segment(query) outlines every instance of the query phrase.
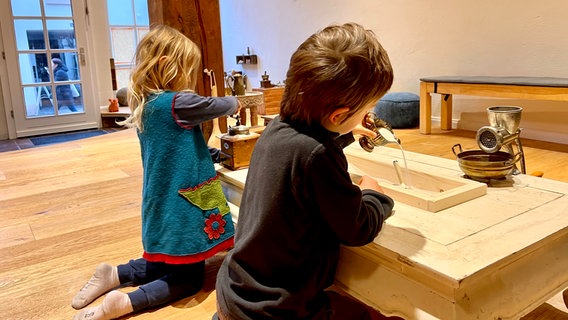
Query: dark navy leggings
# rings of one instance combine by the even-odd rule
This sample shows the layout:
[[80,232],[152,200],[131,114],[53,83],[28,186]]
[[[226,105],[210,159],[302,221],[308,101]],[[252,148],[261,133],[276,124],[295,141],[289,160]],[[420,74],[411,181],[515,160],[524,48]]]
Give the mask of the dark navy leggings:
[[205,272],[205,261],[199,263],[178,265],[162,263],[150,262],[142,258],[135,260],[130,260],[128,264],[124,264],[117,267],[119,279],[121,285],[139,286],[138,289],[128,294],[135,312],[148,308],[157,306],[181,299],[192,295],[198,292],[203,287]]

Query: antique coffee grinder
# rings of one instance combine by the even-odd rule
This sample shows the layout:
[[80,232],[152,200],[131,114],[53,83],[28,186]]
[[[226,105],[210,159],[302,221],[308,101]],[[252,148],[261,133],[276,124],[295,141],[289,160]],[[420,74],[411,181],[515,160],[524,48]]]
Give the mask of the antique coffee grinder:
[[255,132],[251,132],[249,127],[241,124],[240,121],[240,117],[237,115],[233,117],[237,120],[235,126],[229,127],[228,133],[219,136],[221,144],[221,165],[232,170],[236,170],[240,168],[246,167],[249,165],[252,152],[260,134]]
[[274,87],[274,86],[269,79],[269,76],[266,71],[265,71],[263,75],[261,75],[262,79],[260,82],[260,86],[263,88],[270,88]]
[[[481,127],[477,132],[476,139],[480,149],[487,153],[496,153],[502,148],[516,158],[519,157],[521,169],[521,173],[526,174],[525,160],[521,142],[519,135],[521,131],[519,127],[521,116],[522,108],[517,106],[493,106],[486,109],[490,126]],[[519,172],[515,165],[514,174],[518,174]]]

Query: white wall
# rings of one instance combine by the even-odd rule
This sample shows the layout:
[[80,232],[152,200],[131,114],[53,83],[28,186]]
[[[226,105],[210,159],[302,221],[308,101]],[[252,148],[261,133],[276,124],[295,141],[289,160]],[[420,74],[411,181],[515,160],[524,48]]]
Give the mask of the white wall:
[[[225,70],[244,70],[252,87],[259,87],[260,75],[267,71],[273,83],[284,80],[290,56],[300,43],[317,30],[334,23],[357,22],[374,31],[388,52],[395,71],[395,80],[391,91],[419,92],[419,78],[428,76],[449,75],[523,76],[568,77],[568,18],[568,1],[556,0],[478,0],[474,1],[458,0],[282,0],[275,1],[257,0],[220,0]],[[486,106],[502,104],[518,105],[524,107],[521,124],[523,137],[568,143],[568,103],[536,101],[517,101],[455,96],[453,117],[458,127],[474,131],[487,123]],[[236,65],[234,56],[246,53],[247,46],[259,57],[258,65]],[[433,114],[439,117],[439,100],[434,99]]]
[[[273,83],[284,80],[290,56],[302,41],[317,30],[334,23],[357,22],[374,31],[389,53],[396,77],[391,91],[407,91],[418,93],[420,77],[442,75],[483,75],[568,77],[568,38],[565,34],[568,29],[568,0],[478,0],[474,1],[458,0],[263,0],[220,0],[225,70],[242,70],[248,75],[250,87],[259,87],[262,74],[267,71]],[[505,104],[518,105],[524,108],[521,124],[523,137],[568,144],[568,103],[556,102],[485,99],[475,97],[455,96],[453,117],[456,126],[474,131],[487,123],[485,108],[492,105]],[[89,47],[88,54],[96,66],[95,94],[102,106],[113,93],[110,82],[109,58],[111,57],[106,16],[106,1],[89,1],[89,40],[93,45]],[[247,46],[259,57],[258,65],[236,65],[234,56],[246,53]],[[433,116],[439,116],[439,99],[433,101]],[[0,134],[5,128],[4,123],[0,122]]]

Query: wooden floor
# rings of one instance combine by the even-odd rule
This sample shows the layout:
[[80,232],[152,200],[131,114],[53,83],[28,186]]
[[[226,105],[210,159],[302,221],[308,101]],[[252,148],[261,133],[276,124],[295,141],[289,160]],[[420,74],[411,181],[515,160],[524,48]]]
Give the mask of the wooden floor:
[[[30,149],[0,153],[0,319],[71,319],[76,312],[70,305],[71,299],[93,272],[97,264],[103,261],[113,264],[123,263],[141,255],[140,230],[140,200],[142,177],[138,140],[131,129],[91,138]],[[197,294],[159,309],[147,311],[127,318],[138,319],[210,319],[215,310],[214,278],[222,256],[218,256],[207,264],[209,275],[204,289]],[[477,149],[473,132],[453,131],[420,136],[418,129],[396,130],[405,150],[454,159],[451,148],[455,143],[460,143],[464,149]],[[544,171],[544,177],[568,182],[568,145],[523,140],[528,172]],[[568,319],[568,311],[563,305],[560,296],[556,296],[523,319]],[[211,145],[219,144],[216,138],[212,138]]]

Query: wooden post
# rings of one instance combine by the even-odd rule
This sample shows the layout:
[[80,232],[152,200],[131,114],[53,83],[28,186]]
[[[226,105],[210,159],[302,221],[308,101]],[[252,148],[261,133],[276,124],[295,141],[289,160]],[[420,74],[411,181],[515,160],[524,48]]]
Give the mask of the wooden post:
[[[214,71],[217,88],[217,92],[219,96],[224,96],[223,61],[220,20],[219,4],[218,0],[196,0],[192,1],[174,0],[148,0],[148,7],[150,27],[160,24],[168,25],[180,31],[195,43],[201,49],[202,59],[202,64],[201,69],[208,69]],[[196,88],[197,93],[204,96],[211,96],[211,91],[209,81],[209,77],[202,71],[198,76]],[[213,120],[202,124],[203,133],[206,141],[208,141],[213,131]]]

